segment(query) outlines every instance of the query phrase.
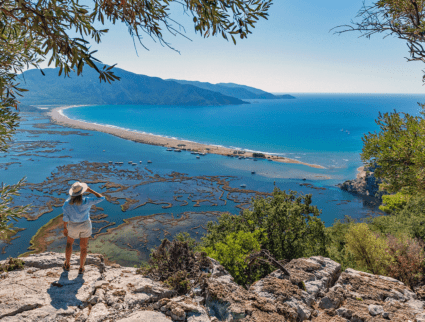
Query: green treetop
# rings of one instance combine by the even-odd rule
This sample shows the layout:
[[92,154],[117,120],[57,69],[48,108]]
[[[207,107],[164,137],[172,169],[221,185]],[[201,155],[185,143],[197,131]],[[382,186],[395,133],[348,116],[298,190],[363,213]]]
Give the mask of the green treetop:
[[417,116],[415,117],[405,113],[390,113],[380,114],[376,122],[380,127],[380,132],[369,133],[364,135],[362,139],[364,144],[361,156],[362,160],[369,163],[370,167],[376,165],[375,176],[384,180],[380,188],[389,192],[401,192],[409,194],[425,193],[425,121],[423,117],[425,114],[424,110],[421,117]]

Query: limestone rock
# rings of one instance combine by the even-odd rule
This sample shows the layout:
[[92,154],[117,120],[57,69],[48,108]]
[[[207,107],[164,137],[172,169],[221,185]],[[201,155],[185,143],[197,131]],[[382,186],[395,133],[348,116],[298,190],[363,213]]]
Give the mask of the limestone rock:
[[87,300],[94,293],[94,288],[91,284],[95,282],[100,276],[99,271],[96,267],[91,266],[87,266],[84,276],[78,274],[77,269],[66,273],[60,268],[56,267],[36,270],[26,267],[22,270],[9,272],[7,278],[0,280],[0,319],[10,316],[17,318],[24,321],[30,321],[38,319],[53,320],[58,314],[62,316],[73,314],[77,307]]
[[353,315],[353,311],[350,310],[346,308],[342,307],[338,309],[335,312],[337,315],[347,319],[351,319],[352,315]]
[[234,280],[230,273],[226,271],[222,265],[216,260],[212,258],[209,258],[212,263],[213,266],[210,272],[211,274],[211,278],[217,280],[222,281],[228,283],[233,282]]
[[206,311],[204,310],[196,312],[191,312],[187,314],[187,322],[209,322],[211,321]]
[[[416,294],[401,282],[397,280],[383,276],[375,275],[353,270],[354,269],[346,269],[340,276],[335,285],[326,293],[324,298],[337,290],[345,297],[344,304],[334,312],[340,317],[350,319],[350,321],[383,321],[388,318],[392,321],[413,321],[418,320],[421,314],[425,313],[423,309],[423,302],[416,300]],[[319,308],[319,318],[324,321],[333,317],[333,313],[323,308]]]
[[379,185],[382,181],[376,178],[374,174],[375,167],[367,167],[363,166],[358,169],[358,173],[356,179],[352,180],[348,180],[341,184],[336,185],[343,190],[357,194],[363,196],[368,196],[377,198],[381,199],[384,192],[379,190]]
[[65,273],[62,269],[64,254],[44,253],[23,258],[25,266],[22,270],[3,273],[0,278],[0,320],[7,322],[29,322],[33,321],[54,322],[99,322],[103,321],[208,322],[228,321],[257,322],[296,322],[303,321],[326,322],[371,322],[398,321],[425,322],[425,302],[404,284],[392,278],[370,274],[348,269],[341,273],[341,265],[331,260],[318,256],[293,260],[285,265],[290,277],[277,270],[252,285],[248,290],[235,283],[230,275],[215,259],[205,271],[212,274],[185,295],[179,295],[164,284],[135,273],[136,268],[104,266],[100,255],[92,255],[83,275],[77,273],[79,257],[73,256],[71,262],[71,271]]
[[425,313],[420,313],[422,314],[418,314],[416,317],[416,322],[425,322]]
[[88,318],[90,311],[89,312],[89,307],[87,307],[82,310],[80,311],[82,312],[77,313],[75,317],[76,317],[75,322],[85,322]]
[[[42,269],[57,267],[62,267],[65,260],[65,253],[61,253],[45,252],[47,253],[33,254],[23,258],[26,267],[32,267]],[[102,261],[102,255],[96,254],[88,254],[86,260],[86,265],[91,265],[100,266]],[[70,265],[74,266],[78,266],[80,261],[79,257],[74,254],[71,257]],[[4,264],[5,260],[0,262],[0,264]]]
[[[264,298],[286,304],[293,308],[297,315],[297,319],[302,321],[310,318],[313,310],[312,306],[316,299],[319,292],[326,292],[339,277],[341,270],[341,265],[327,258],[317,256],[306,259],[302,258],[293,260],[285,266],[291,275],[290,281],[279,269],[261,280],[256,282],[250,287],[250,291],[255,293]],[[329,307],[337,307],[341,300],[332,298],[332,300],[328,297]],[[305,285],[305,292],[297,285]]]
[[374,305],[372,304],[368,306],[368,308],[370,315],[374,316],[383,314],[384,312],[384,311],[383,307],[379,305]]
[[166,298],[160,300],[151,306],[155,309],[159,310],[176,321],[186,321],[186,320],[194,322],[201,322],[205,321],[209,322],[210,320],[206,311],[202,306],[200,306],[189,297],[185,296],[181,296],[170,299]]
[[169,322],[172,320],[163,314],[158,312],[150,311],[138,311],[127,317],[115,321],[120,322],[135,322],[146,321],[165,322]]
[[103,303],[97,303],[97,304],[93,306],[88,317],[87,322],[96,322],[100,321],[105,317],[109,315],[110,311],[109,311],[107,306]]

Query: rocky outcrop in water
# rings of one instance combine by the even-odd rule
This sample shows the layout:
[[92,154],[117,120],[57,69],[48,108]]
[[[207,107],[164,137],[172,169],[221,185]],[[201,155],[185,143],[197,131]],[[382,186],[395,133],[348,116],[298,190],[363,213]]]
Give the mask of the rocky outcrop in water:
[[[232,321],[272,322],[276,321],[357,322],[397,321],[402,322],[425,322],[424,300],[404,284],[392,278],[368,274],[350,269],[341,272],[341,265],[327,258],[317,257],[295,259],[284,266],[290,273],[290,278],[279,270],[256,282],[247,290],[233,282],[232,278],[217,261],[213,260],[209,276],[202,287],[193,288],[188,294],[180,296],[163,284],[137,274],[135,268],[104,265],[102,255],[90,254],[87,259],[86,272],[78,276],[78,258],[74,255],[71,261],[71,272],[62,271],[64,253],[41,253],[22,258],[26,264],[23,269],[0,274],[0,320],[5,322],[16,321],[63,321],[78,322],[117,321],[121,322],[142,321],[168,322],[173,321],[201,322]],[[424,290],[419,290],[417,294],[425,294]]]
[[374,173],[375,167],[367,167],[363,166],[358,169],[357,179],[352,180],[348,180],[341,184],[336,185],[343,190],[357,194],[362,196],[366,196],[375,197],[381,199],[383,194],[386,194],[382,191],[379,191],[379,185],[382,181],[379,179],[375,178]]

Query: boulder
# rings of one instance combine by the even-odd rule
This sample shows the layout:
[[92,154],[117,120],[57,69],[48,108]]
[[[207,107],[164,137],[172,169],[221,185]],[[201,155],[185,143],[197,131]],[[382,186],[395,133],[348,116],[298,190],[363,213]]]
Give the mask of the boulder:
[[[288,305],[293,308],[297,315],[297,319],[302,321],[310,319],[313,312],[313,305],[317,299],[318,293],[327,291],[339,277],[341,270],[341,265],[327,258],[316,256],[317,257],[294,259],[284,267],[290,272],[290,278],[278,270],[270,274],[250,287],[250,291],[270,300]],[[323,302],[332,303],[329,298]]]
[[[419,321],[424,312],[424,302],[417,300],[416,294],[400,281],[388,277],[366,273],[347,268],[340,276],[336,283],[324,296],[320,301],[318,312],[318,318],[320,321],[331,320],[336,315],[342,318],[349,319],[349,321],[383,321],[387,320],[396,321]],[[325,298],[335,298],[336,295],[340,297],[340,307],[335,310],[335,306],[329,305],[324,305],[330,302]]]

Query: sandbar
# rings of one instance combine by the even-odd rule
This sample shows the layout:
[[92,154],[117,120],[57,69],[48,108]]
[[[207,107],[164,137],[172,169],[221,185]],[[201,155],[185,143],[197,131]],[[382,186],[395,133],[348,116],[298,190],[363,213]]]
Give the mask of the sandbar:
[[[92,123],[71,119],[64,115],[62,111],[67,108],[78,107],[76,106],[64,106],[55,108],[48,112],[49,117],[53,123],[73,128],[96,131],[111,134],[118,137],[140,143],[165,147],[170,148],[186,150],[202,152],[207,154],[210,153],[226,156],[239,157],[239,156],[253,158],[253,153],[247,151],[243,154],[235,154],[239,150],[219,146],[203,144],[195,142],[164,137],[162,136],[138,132]],[[325,169],[325,167],[319,165],[306,163],[301,161],[274,155],[265,154],[265,158],[272,161],[286,163],[300,164],[315,168]]]

